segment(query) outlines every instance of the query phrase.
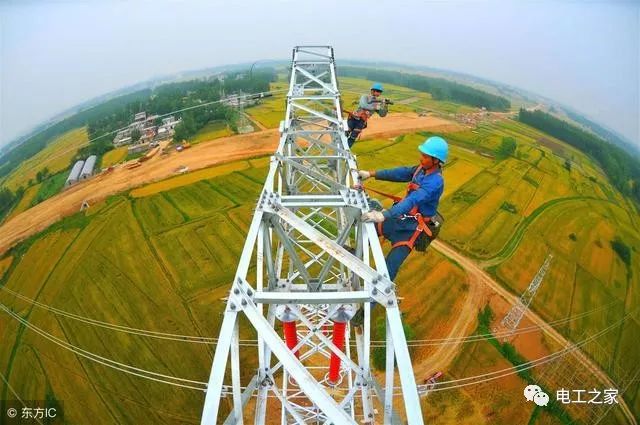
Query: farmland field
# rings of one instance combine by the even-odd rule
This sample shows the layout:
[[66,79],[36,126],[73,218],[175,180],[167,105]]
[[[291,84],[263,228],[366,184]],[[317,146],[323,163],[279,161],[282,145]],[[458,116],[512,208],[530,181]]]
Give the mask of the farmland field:
[[228,163],[204,169],[199,170],[164,180],[160,182],[150,184],[138,189],[134,189],[130,194],[134,197],[140,197],[147,196],[174,188],[183,186],[220,175],[226,174],[232,171],[243,170],[249,167],[249,163],[245,161],[237,161],[239,162]]
[[[514,295],[523,292],[548,254],[553,253],[553,263],[530,308],[549,322],[574,316],[598,307],[615,305],[597,314],[587,314],[553,327],[575,343],[626,317],[624,324],[585,346],[583,352],[601,366],[617,384],[640,362],[636,339],[640,331],[640,262],[640,231],[636,214],[597,166],[583,154],[560,141],[511,119],[505,119],[445,135],[451,142],[450,160],[443,169],[445,191],[439,207],[446,219],[440,239],[479,263]],[[94,319],[161,332],[216,337],[224,302],[268,167],[269,157],[257,157],[189,172],[119,194],[85,212],[69,217],[15,248],[0,260],[0,284],[47,305]],[[105,423],[198,422],[203,392],[165,385],[124,374],[65,351],[4,315],[0,315],[0,334],[5,349],[0,350],[0,370],[23,398],[63,400],[71,423],[94,422],[99,412]],[[40,328],[65,341],[105,357],[159,373],[201,381],[207,380],[213,352],[210,345],[158,340],[104,329],[55,315],[0,290],[0,301]],[[455,263],[431,249],[426,254],[412,253],[396,279],[405,321],[416,339],[446,338],[471,293],[471,278]],[[429,395],[422,403],[429,423],[511,423],[562,424],[561,413],[534,409],[532,404],[517,404],[530,377],[550,387],[563,385],[562,376],[545,375],[551,369],[540,365],[528,375],[512,374],[502,379]],[[413,133],[391,138],[375,138],[359,141],[354,147],[360,169],[378,169],[417,164],[417,147],[429,133]],[[491,339],[466,343],[444,372],[447,379],[457,379],[512,367],[512,359]],[[385,94],[397,101],[394,111],[471,112],[472,108],[435,101],[428,94],[386,84]],[[536,359],[562,349],[542,332],[517,336],[512,342],[515,351],[526,360]],[[283,115],[284,100],[274,95],[245,112],[266,127],[276,128]],[[419,383],[431,373],[429,359],[436,349],[426,345],[411,352],[420,367]],[[344,78],[345,106],[367,91],[370,82]],[[518,146],[513,156],[500,160],[494,158],[503,137],[515,137]],[[491,295],[488,302],[495,312],[492,325],[497,325],[510,306],[499,297]],[[405,184],[368,180],[369,187],[400,195],[405,192]],[[636,380],[624,396],[636,415],[640,415],[640,386]],[[625,261],[611,244],[618,239],[630,248],[631,261]],[[617,409],[602,423],[622,423]],[[32,200],[41,193],[43,185],[26,191]],[[210,128],[201,134],[203,141],[220,129]],[[244,325],[240,335],[254,338]],[[242,358],[243,364],[252,366],[255,359]],[[573,163],[570,171],[563,165],[568,157]],[[172,400],[158,410],[158,400]],[[581,365],[573,364],[569,372],[574,373]],[[7,399],[7,387],[2,384],[3,398]]]
[[2,182],[2,185],[12,190],[14,190],[21,186],[26,187],[31,179],[35,180],[37,173],[45,168],[49,169],[51,175],[66,169],[71,165],[70,162],[76,153],[78,149],[88,141],[88,135],[86,127],[82,127],[66,132],[49,143],[42,151],[25,161]]
[[211,121],[204,127],[197,132],[189,141],[194,144],[215,139],[221,137],[232,135],[233,133],[225,121]]
[[0,260],[0,282],[4,276],[4,275],[11,265],[13,261],[13,257],[9,256],[8,256]]
[[[273,97],[269,97],[262,100],[256,105],[248,107],[245,110],[251,119],[256,121],[263,126],[267,128],[277,128],[281,120],[283,120],[285,108],[285,96],[281,93],[276,93]],[[270,90],[273,91],[288,89],[288,82],[281,81],[270,84]]]
[[35,198],[40,188],[41,184],[36,184],[26,189],[19,203],[13,208],[11,212],[6,218],[7,220],[21,212],[24,211],[30,207],[32,202]]
[[[67,230],[47,234],[32,245],[7,281],[7,288],[61,309],[100,320],[167,332],[214,336],[219,326],[220,297],[225,296],[239,257],[239,251],[261,186],[258,182],[266,173],[267,159],[257,159],[222,168],[188,182],[182,175],[168,180],[164,186],[135,197],[118,196]],[[188,422],[197,422],[202,399],[200,394],[134,378],[75,357],[28,330],[22,330],[3,315],[4,338],[16,347],[13,361],[0,356],[0,366],[12,383],[19,376],[30,376],[17,390],[24,394],[39,395],[38,383],[50,382],[50,397],[65,401],[65,409],[76,422],[88,421],[93,409],[105,409],[110,421],[147,420],[155,415],[163,415]],[[210,347],[176,342],[170,344],[96,328],[64,318],[53,320],[50,314],[0,291],[0,300],[22,312],[30,312],[29,322],[79,347],[89,348],[103,356],[156,371],[202,380],[206,380],[212,353]],[[399,289],[403,293],[416,285],[424,292],[441,291],[442,295],[419,304],[407,297],[406,308],[416,313],[410,324],[418,338],[445,336],[448,331],[448,316],[455,315],[465,297],[465,274],[441,255],[410,259],[403,274],[413,282]],[[161,412],[150,413],[144,405],[129,405],[126,411],[114,408],[137,394],[144,394],[149,401],[171,396],[172,403]],[[33,262],[42,251],[54,249],[61,257],[49,256],[47,266],[38,267],[39,273],[28,275]],[[422,276],[417,272],[423,269],[424,260],[428,261],[428,273]],[[35,361],[43,366],[29,369],[28,365]],[[64,372],[71,369],[79,371],[72,376]],[[424,326],[432,319],[434,327]]]
[[101,161],[101,167],[106,168],[124,161],[127,156],[128,152],[128,147],[124,146],[122,147],[114,148],[103,155]]

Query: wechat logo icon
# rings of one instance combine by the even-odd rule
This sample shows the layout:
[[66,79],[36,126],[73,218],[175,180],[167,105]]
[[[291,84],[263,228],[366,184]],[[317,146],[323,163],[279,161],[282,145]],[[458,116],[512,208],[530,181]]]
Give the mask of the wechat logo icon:
[[528,385],[524,390],[524,396],[527,402],[532,401],[539,406],[546,406],[549,402],[549,395],[542,391],[542,389],[537,385]]

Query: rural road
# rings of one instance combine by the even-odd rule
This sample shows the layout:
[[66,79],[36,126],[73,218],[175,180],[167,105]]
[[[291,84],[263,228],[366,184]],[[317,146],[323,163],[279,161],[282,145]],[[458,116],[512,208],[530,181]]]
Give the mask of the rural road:
[[[519,298],[509,292],[482,269],[477,263],[461,254],[441,241],[435,240],[431,246],[447,257],[455,261],[471,276],[470,283],[472,285],[479,282],[489,288],[502,297],[511,305]],[[532,310],[527,309],[525,315],[526,317],[543,330],[557,342],[564,347],[571,345],[571,342],[563,336]],[[589,358],[578,348],[573,352],[577,358],[593,375],[599,379],[610,388],[616,388],[616,384],[609,378],[608,374],[601,370],[599,366]],[[619,405],[631,425],[632,424],[637,425],[637,420],[622,396],[618,397]],[[453,344],[455,349],[459,344]]]
[[446,336],[447,339],[456,339],[460,341],[455,343],[440,344],[434,352],[414,366],[414,374],[418,383],[422,383],[422,379],[430,376],[437,371],[447,370],[460,350],[464,341],[459,337],[468,335],[473,331],[478,310],[483,306],[487,298],[487,288],[483,285],[480,276],[472,270],[465,269],[468,279],[469,287],[469,291],[464,303],[460,311],[456,313],[456,320]]

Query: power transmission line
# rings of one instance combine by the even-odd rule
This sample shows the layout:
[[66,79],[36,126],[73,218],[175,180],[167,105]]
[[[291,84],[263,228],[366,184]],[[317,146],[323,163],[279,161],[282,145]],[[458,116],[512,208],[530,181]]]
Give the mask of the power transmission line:
[[[68,312],[39,302],[5,287],[0,287],[0,289],[28,303],[58,315],[89,324],[112,330],[140,336],[162,339],[213,345],[217,343],[218,338],[161,332],[126,326],[98,320]],[[488,333],[458,337],[431,339],[422,339],[410,340],[407,344],[414,347],[435,346],[479,341],[494,337],[498,338],[503,335],[517,335],[546,330],[544,325],[534,325],[514,331],[506,331],[502,333]],[[608,304],[568,317],[547,322],[546,325],[562,325],[596,313],[603,310],[607,310],[620,303],[619,301],[614,301]],[[257,339],[241,339],[240,346],[257,346]],[[379,340],[371,340],[371,347],[384,347],[386,342]]]
[[[81,356],[93,361],[120,371],[151,380],[181,387],[205,391],[206,382],[187,379],[159,373],[139,368],[104,357],[78,347],[53,335],[30,323],[12,311],[5,305],[0,303],[0,309],[25,326],[43,337],[56,344]],[[202,387],[197,387],[193,385],[199,385]]]
[[[128,125],[109,132],[108,132],[91,139],[84,143],[58,153],[50,158],[56,158],[66,153],[79,150],[77,148],[88,146],[95,141],[114,134],[127,128],[128,128]],[[195,109],[226,101],[226,99],[221,99],[209,102],[180,109],[159,115],[158,118],[160,118],[186,111]],[[287,91],[289,89],[279,89],[279,90],[260,92],[239,96],[239,98],[243,98],[260,95],[268,94],[279,94]]]
[[[162,383],[184,388],[205,391],[207,383],[202,381],[196,381],[158,373],[124,364],[95,354],[60,339],[32,324],[12,311],[5,305],[0,303],[0,309],[25,326],[47,339],[62,347],[90,360],[132,375]],[[587,343],[596,339],[622,324],[635,312],[635,310],[626,314],[617,322],[585,339],[571,345],[564,349],[525,363],[516,366],[482,374],[437,383],[435,388],[431,388],[429,392],[450,390],[482,383],[502,378],[548,363],[571,353]],[[231,391],[229,385],[222,389],[227,396]],[[201,385],[203,387],[179,383],[184,382]],[[9,385],[3,374],[2,380]],[[17,396],[14,390],[9,386],[12,392]],[[394,387],[395,391],[402,387]],[[453,383],[457,385],[447,385]],[[465,382],[460,384],[457,382]],[[149,376],[144,374],[154,375]]]

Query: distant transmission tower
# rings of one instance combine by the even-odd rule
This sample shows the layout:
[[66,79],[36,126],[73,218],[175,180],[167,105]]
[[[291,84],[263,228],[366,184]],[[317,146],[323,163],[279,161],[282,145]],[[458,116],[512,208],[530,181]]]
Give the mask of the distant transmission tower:
[[515,331],[518,327],[520,322],[531,303],[545,275],[549,268],[553,255],[549,254],[528,287],[505,316],[501,322],[501,326],[500,333],[504,333],[506,335],[502,339],[508,339]]
[[247,118],[244,108],[245,102],[250,101],[248,100],[253,99],[249,96],[245,96],[241,90],[237,96],[238,102],[238,111],[239,117],[237,125],[238,133],[243,134],[250,133],[254,131],[253,127]]
[[[285,119],[280,124],[280,143],[270,162],[270,168],[247,235],[234,279],[231,285],[209,378],[201,423],[211,425],[216,423],[241,424],[246,420],[254,424],[274,423],[319,424],[398,423],[423,424],[421,405],[400,314],[394,284],[390,279],[374,224],[360,221],[361,213],[370,210],[367,198],[352,186],[357,182],[357,164],[347,142],[332,46],[300,46],[294,48]],[[385,372],[374,375],[371,369],[371,303],[376,302],[385,323]],[[350,322],[358,308],[364,310],[364,324],[353,330]],[[257,349],[243,345],[239,338],[256,334]]]

